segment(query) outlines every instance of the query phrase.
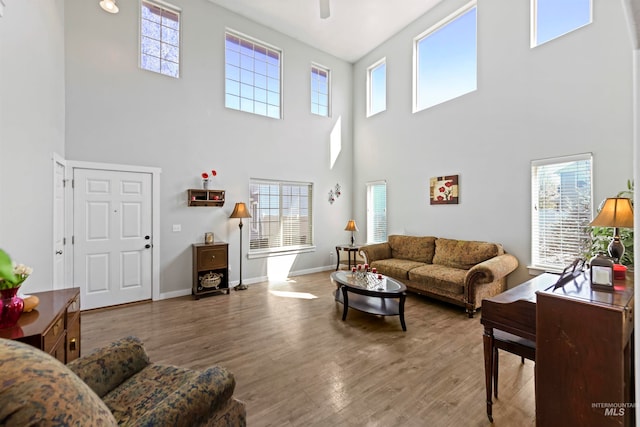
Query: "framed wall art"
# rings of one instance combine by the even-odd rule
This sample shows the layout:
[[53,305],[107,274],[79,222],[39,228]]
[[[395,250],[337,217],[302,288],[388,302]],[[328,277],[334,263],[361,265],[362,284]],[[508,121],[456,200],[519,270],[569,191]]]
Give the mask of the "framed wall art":
[[459,190],[458,175],[451,175],[447,176],[434,177],[430,179],[430,205],[449,204],[459,204]]

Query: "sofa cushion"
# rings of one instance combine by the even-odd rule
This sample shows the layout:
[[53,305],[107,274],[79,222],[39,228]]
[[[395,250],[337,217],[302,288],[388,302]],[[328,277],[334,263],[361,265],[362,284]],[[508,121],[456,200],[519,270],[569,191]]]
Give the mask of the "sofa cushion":
[[130,336],[111,343],[107,346],[95,350],[81,357],[70,362],[67,366],[95,392],[102,397],[126,380],[150,364],[149,358],[142,343],[137,337]]
[[428,264],[412,269],[409,273],[409,279],[417,285],[425,290],[429,290],[429,288],[437,288],[453,294],[460,294],[464,293],[464,287],[466,272],[468,271],[437,264]]
[[34,347],[20,342],[0,339],[0,357],[2,369],[2,380],[0,384],[0,424],[20,426],[54,426],[117,426],[117,422],[101,399],[69,369],[56,359]]
[[198,371],[174,366],[151,364],[103,397],[104,401],[111,411],[120,425],[158,425],[191,426],[196,422],[203,422],[207,419],[194,420],[194,415],[210,416],[230,399],[235,387],[235,379],[229,371],[222,367],[216,366],[203,371]]
[[455,240],[438,238],[435,243],[435,253],[432,263],[460,269],[468,270],[477,264],[504,253],[501,245],[486,242]]
[[424,263],[409,260],[399,259],[388,259],[384,260],[373,261],[370,267],[377,269],[379,273],[396,278],[401,280],[405,280],[409,278],[408,272],[415,268],[425,265]]
[[434,256],[436,238],[431,236],[425,236],[423,237],[415,236],[392,235],[388,237],[388,242],[391,248],[392,258],[411,260],[426,263],[431,263]]

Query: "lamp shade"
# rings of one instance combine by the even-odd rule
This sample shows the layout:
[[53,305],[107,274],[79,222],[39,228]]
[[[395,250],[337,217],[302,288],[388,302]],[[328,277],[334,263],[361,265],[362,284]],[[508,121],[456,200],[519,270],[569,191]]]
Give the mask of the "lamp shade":
[[344,230],[347,231],[359,231],[355,222],[356,221],[352,219],[350,220],[349,220]]
[[113,14],[118,13],[119,9],[117,5],[116,4],[115,0],[101,0],[99,3],[102,9],[108,12]]
[[236,203],[233,211],[229,218],[251,218],[251,216],[245,204],[246,203],[241,202],[240,203]]
[[629,198],[607,198],[602,208],[594,220],[589,225],[591,226],[623,228],[632,228],[634,224],[633,217],[633,208]]

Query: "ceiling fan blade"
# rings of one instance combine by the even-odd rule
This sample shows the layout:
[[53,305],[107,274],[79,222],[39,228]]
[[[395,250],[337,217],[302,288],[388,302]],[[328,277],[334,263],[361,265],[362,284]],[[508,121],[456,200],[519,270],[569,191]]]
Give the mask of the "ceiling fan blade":
[[330,0],[319,0],[320,6],[320,18],[325,19],[329,18],[330,14]]

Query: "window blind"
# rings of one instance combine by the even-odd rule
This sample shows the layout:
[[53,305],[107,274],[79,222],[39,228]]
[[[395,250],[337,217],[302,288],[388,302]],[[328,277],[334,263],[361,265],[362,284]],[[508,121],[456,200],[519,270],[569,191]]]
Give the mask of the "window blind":
[[367,184],[367,243],[377,243],[387,241],[387,223],[386,182],[380,181]]
[[268,252],[304,249],[313,245],[313,226],[312,203],[313,187],[311,183],[302,183],[262,180],[255,180],[250,181],[250,206],[252,218],[250,220],[251,227],[250,234],[250,252]]
[[550,271],[561,270],[576,258],[582,256],[588,250],[590,237],[588,226],[592,216],[592,154],[582,154],[573,156],[533,161],[531,169],[532,173],[532,263],[534,267]]

